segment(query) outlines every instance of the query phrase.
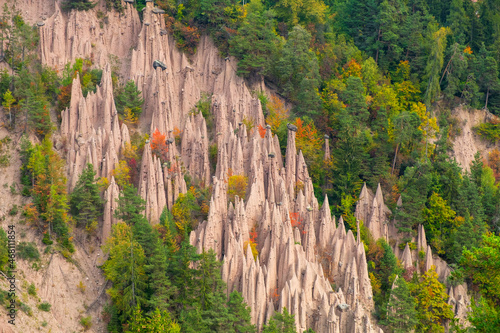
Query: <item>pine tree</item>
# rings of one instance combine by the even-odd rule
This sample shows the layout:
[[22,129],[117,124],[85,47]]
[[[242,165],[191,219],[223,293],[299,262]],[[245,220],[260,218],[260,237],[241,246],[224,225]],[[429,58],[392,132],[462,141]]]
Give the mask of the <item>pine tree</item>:
[[407,284],[404,278],[397,278],[394,282],[394,288],[392,289],[387,307],[387,315],[384,324],[395,333],[404,333],[412,331],[417,323],[416,313],[417,314],[415,301],[411,294]]
[[412,232],[423,219],[422,213],[426,203],[430,185],[431,177],[428,163],[417,167],[406,168],[402,183],[403,181],[401,196],[402,206],[397,208],[395,213],[396,225],[400,232]]
[[470,33],[471,28],[470,24],[470,20],[465,11],[464,6],[464,0],[452,0],[450,4],[449,11],[446,22],[450,28],[452,32],[454,41],[461,45],[466,45],[468,40],[468,36]]
[[125,109],[130,109],[134,117],[138,118],[142,112],[142,106],[144,102],[143,98],[141,96],[141,91],[138,89],[133,80],[129,80],[126,84],[122,91],[115,97],[115,102],[117,111],[120,115],[124,116]]
[[170,306],[172,296],[176,293],[176,289],[172,286],[167,274],[168,265],[167,260],[166,250],[161,240],[157,237],[153,254],[148,260],[145,270],[149,277],[149,289],[151,293],[148,304],[151,309],[158,309],[162,311],[168,310]]
[[313,116],[319,112],[320,102],[318,91],[320,81],[318,61],[316,56],[309,47],[311,40],[311,35],[307,30],[300,26],[295,26],[289,34],[288,40],[283,47],[281,53],[272,64],[272,75],[276,83],[282,87],[284,95],[295,103],[296,113],[299,115],[306,115]]
[[256,74],[266,74],[269,70],[271,60],[277,51],[277,45],[279,40],[273,29],[273,12],[265,10],[260,0],[252,0],[248,5],[248,11],[247,18],[238,30],[238,34],[235,35],[229,40],[230,46],[229,52],[239,59],[237,66],[238,66],[238,75],[249,76]]
[[199,256],[196,252],[196,248],[189,244],[189,240],[184,240],[181,244],[180,248],[172,255],[172,259],[169,263],[168,268],[168,275],[172,283],[176,289],[176,293],[173,299],[176,301],[173,303],[174,313],[178,316],[185,310],[189,310],[194,301],[195,296],[194,293],[196,286],[195,276],[196,274],[195,270],[192,266],[199,260]]
[[262,333],[296,333],[296,327],[295,322],[294,315],[291,315],[286,308],[283,308],[283,313],[277,312],[274,314],[267,324],[263,326]]
[[360,136],[358,126],[352,116],[348,115],[346,111],[343,111],[339,118],[339,130],[337,137],[336,148],[332,151],[333,165],[333,174],[337,175],[332,180],[333,185],[334,201],[339,202],[344,195],[349,195],[357,198],[357,194],[361,187],[362,182],[360,176],[363,170],[362,162],[367,160],[366,154],[363,148],[363,141]]
[[369,114],[367,107],[366,100],[364,93],[364,88],[362,80],[359,77],[351,76],[346,80],[346,87],[341,96],[343,101],[347,105],[346,110],[349,115],[353,117],[353,119],[357,124],[359,126],[367,125]]
[[246,305],[242,296],[238,291],[234,291],[229,295],[229,299],[227,303],[231,325],[231,329],[236,333],[251,333],[256,332],[256,326],[251,324],[251,312],[250,308]]
[[97,183],[97,179],[95,179],[96,173],[93,168],[92,164],[88,163],[80,176],[74,189],[70,196],[70,213],[76,218],[78,226],[88,226],[93,222],[97,222],[97,219],[103,215],[104,205],[104,201],[100,196],[99,186]]
[[171,319],[169,312],[165,310],[161,311],[157,308],[155,310],[151,315],[150,318],[143,316],[142,312],[139,306],[135,309],[133,317],[129,322],[129,326],[126,333],[141,333],[145,332],[152,333],[181,333],[181,328],[175,321]]
[[500,86],[500,81],[498,75],[498,65],[496,60],[493,57],[489,56],[484,59],[484,71],[483,78],[481,82],[486,90],[486,97],[484,109],[488,109],[488,99],[490,95],[490,91],[498,90]]
[[144,219],[144,215],[142,213],[145,209],[145,200],[140,197],[137,193],[137,191],[133,185],[125,185],[117,200],[118,204],[118,207],[115,212],[115,217],[125,222],[130,225],[134,225],[138,221]]
[[107,241],[105,245],[104,250],[109,253],[109,257],[103,267],[106,278],[114,284],[107,291],[116,306],[120,314],[120,319],[122,323],[127,321],[132,315],[137,306],[142,307],[147,303],[146,295],[147,279],[144,269],[145,259],[144,251],[138,242],[134,240],[131,227],[124,223],[120,222],[113,226],[113,234]]

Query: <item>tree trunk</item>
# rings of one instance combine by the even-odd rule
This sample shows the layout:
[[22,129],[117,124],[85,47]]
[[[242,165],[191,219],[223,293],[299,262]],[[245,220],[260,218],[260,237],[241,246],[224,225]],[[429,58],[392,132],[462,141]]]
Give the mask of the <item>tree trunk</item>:
[[486,97],[485,106],[484,108],[487,109],[489,94],[489,90],[490,90],[488,86]]
[[394,170],[397,156],[399,147],[399,142],[396,147],[396,149],[394,158],[391,171],[391,175],[392,175]]

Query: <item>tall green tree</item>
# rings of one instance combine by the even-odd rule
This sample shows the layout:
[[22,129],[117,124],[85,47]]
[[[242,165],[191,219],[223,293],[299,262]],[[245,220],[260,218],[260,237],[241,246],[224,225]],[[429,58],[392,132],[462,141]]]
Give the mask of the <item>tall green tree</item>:
[[475,247],[469,250],[464,250],[462,258],[460,262],[461,266],[464,267],[465,275],[472,283],[478,287],[484,297],[498,306],[500,303],[500,237],[493,234],[485,234],[483,237],[483,242],[480,247]]
[[431,52],[428,59],[425,74],[426,72],[427,85],[424,96],[424,100],[425,104],[428,109],[438,96],[440,92],[440,87],[439,83],[441,75],[441,72],[444,60],[444,52],[446,48],[446,37],[450,32],[449,28],[440,27],[440,29],[432,33],[433,43],[431,47]]
[[346,105],[346,110],[350,116],[352,116],[357,125],[360,126],[367,124],[369,113],[367,107],[363,84],[361,78],[354,76],[350,76],[347,80],[345,89],[341,95],[342,99]]
[[143,98],[141,96],[141,91],[137,87],[133,80],[129,80],[115,98],[115,102],[116,108],[118,113],[123,116],[125,112],[125,109],[130,109],[131,113],[136,117],[139,117],[142,112],[142,106],[144,102]]
[[274,19],[273,12],[265,9],[260,0],[251,0],[247,7],[248,12],[247,17],[242,23],[237,34],[232,37],[229,41],[230,48],[228,52],[238,58],[238,74],[247,77],[255,74],[260,75],[268,73],[272,59],[278,50],[279,40],[274,30]]
[[307,115],[311,116],[315,115],[319,112],[320,102],[318,91],[320,80],[318,61],[314,52],[310,49],[311,35],[307,30],[300,26],[295,26],[289,34],[288,39],[283,47],[281,52],[273,63],[272,68],[272,76],[276,82],[282,89],[285,96],[295,103],[295,110],[298,115]]
[[430,166],[427,164],[406,168],[405,173],[401,180],[402,184],[402,190],[401,194],[402,206],[397,207],[395,214],[396,224],[400,232],[405,232],[414,233],[417,226],[423,219],[422,213],[426,203],[431,179],[431,175],[428,173]]
[[103,215],[104,207],[104,200],[101,198],[100,193],[99,185],[97,184],[96,173],[93,168],[92,164],[88,163],[86,167],[82,172],[73,191],[70,195],[70,199],[69,201],[71,214],[75,217],[79,226],[89,226],[93,221],[97,223],[97,219]]
[[409,288],[404,278],[397,278],[394,282],[394,287],[391,291],[387,308],[387,316],[384,324],[395,333],[402,333],[409,332],[415,329],[417,322],[416,313],[417,315],[415,299],[412,296]]
[[263,326],[262,333],[296,333],[296,328],[294,315],[290,314],[285,306],[282,313],[276,312],[271,318],[267,324]]
[[119,312],[121,322],[125,322],[131,318],[136,308],[145,306],[147,302],[146,294],[147,282],[147,277],[144,270],[145,258],[144,251],[140,245],[133,237],[132,228],[124,223],[120,222],[113,226],[113,231],[112,235],[107,241],[105,245],[104,250],[109,253],[109,257],[103,267],[106,278],[114,284],[107,291]]
[[141,307],[137,307],[132,318],[129,322],[129,326],[126,333],[141,333],[145,332],[156,333],[181,333],[181,328],[171,317],[168,311],[160,311],[157,307],[150,317],[144,316],[140,308]]
[[227,305],[229,312],[229,316],[231,324],[231,328],[234,332],[239,333],[251,333],[256,332],[256,326],[251,324],[251,310],[245,302],[241,294],[236,291],[234,291],[229,294],[229,299]]

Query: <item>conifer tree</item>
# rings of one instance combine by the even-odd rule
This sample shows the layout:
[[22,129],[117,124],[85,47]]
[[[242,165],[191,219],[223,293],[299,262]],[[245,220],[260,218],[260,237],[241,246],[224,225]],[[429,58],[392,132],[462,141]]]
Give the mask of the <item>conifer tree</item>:
[[169,312],[165,310],[161,311],[157,308],[154,311],[149,318],[143,315],[140,307],[137,307],[132,318],[129,322],[129,326],[126,333],[141,333],[145,332],[152,333],[181,333],[181,328],[175,321],[171,319]]
[[109,253],[109,258],[104,265],[104,271],[106,278],[113,283],[112,287],[106,291],[110,296],[120,314],[120,318],[121,322],[126,322],[133,314],[137,306],[142,307],[146,305],[147,301],[146,297],[147,279],[144,269],[145,259],[144,251],[140,245],[133,237],[132,228],[124,223],[120,222],[113,226],[113,231],[112,235],[107,241],[105,245],[104,250]]
[[142,106],[144,102],[143,98],[141,96],[141,91],[138,89],[133,80],[129,80],[124,87],[115,98],[116,109],[119,114],[123,116],[125,109],[130,109],[135,118],[138,118],[142,112]]
[[266,74],[269,70],[271,60],[277,51],[277,45],[279,40],[273,29],[273,12],[265,9],[260,0],[252,0],[248,5],[248,11],[247,18],[238,30],[238,34],[234,35],[229,41],[230,45],[230,53],[239,59],[237,66],[238,66],[238,75],[249,76],[253,74]]
[[250,308],[246,305],[242,296],[238,291],[234,291],[230,293],[229,298],[227,305],[229,312],[229,316],[231,324],[231,329],[236,333],[251,333],[256,332],[256,326],[251,324],[251,312]]
[[161,240],[156,236],[156,242],[152,256],[148,260],[145,270],[149,277],[149,290],[151,294],[148,304],[151,309],[158,309],[162,311],[168,310],[170,306],[172,296],[176,293],[176,289],[171,283],[167,275],[167,270],[168,268],[166,250]]
[[397,278],[394,282],[394,288],[392,289],[387,307],[387,315],[384,324],[395,333],[404,333],[412,331],[415,327],[417,323],[415,304],[415,301],[411,294],[407,284],[404,278]]
[[294,315],[290,314],[286,308],[283,308],[283,313],[277,312],[274,314],[267,324],[263,326],[262,333],[296,333],[296,328]]
[[346,80],[346,87],[341,96],[345,104],[347,105],[346,110],[349,115],[353,117],[353,119],[357,124],[359,126],[367,125],[367,122],[369,117],[369,113],[367,108],[366,99],[364,95],[364,87],[362,81],[359,77],[351,76]]
[[93,168],[92,164],[88,163],[80,176],[74,189],[70,196],[70,213],[76,218],[78,226],[87,226],[94,221],[97,222],[97,219],[103,215],[104,201],[100,196],[100,191],[97,183],[97,179],[95,179],[96,173]]
[[123,191],[121,191],[118,200],[117,198],[118,207],[115,212],[115,217],[125,222],[130,225],[134,225],[135,223],[144,219],[144,215],[142,213],[145,209],[145,200],[137,195],[137,191],[134,186],[129,184],[125,184]]

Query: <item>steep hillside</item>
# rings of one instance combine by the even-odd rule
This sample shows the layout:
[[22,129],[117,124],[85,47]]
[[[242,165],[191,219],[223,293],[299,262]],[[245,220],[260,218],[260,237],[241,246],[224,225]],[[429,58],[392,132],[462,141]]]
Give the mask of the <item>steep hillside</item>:
[[[137,193],[145,202],[144,216],[161,236],[162,246],[178,250],[183,236],[201,254],[212,249],[219,262],[226,295],[238,290],[251,311],[250,320],[259,333],[274,315],[286,309],[295,317],[295,331],[381,333],[387,329],[377,319],[376,296],[381,288],[374,275],[386,244],[399,260],[393,259],[403,279],[417,283],[419,276],[436,273],[440,282],[446,285],[446,303],[453,315],[464,325],[472,301],[464,280],[451,284],[449,278],[454,268],[445,261],[435,228],[428,245],[424,215],[403,233],[398,233],[397,210],[415,204],[403,198],[407,185],[419,177],[414,175],[398,182],[408,170],[417,169],[428,160],[427,144],[437,138],[429,135],[432,122],[423,103],[417,102],[418,110],[396,119],[398,125],[379,125],[387,139],[385,150],[395,162],[383,161],[386,179],[375,172],[365,181],[379,185],[371,190],[356,174],[355,198],[342,192],[338,202],[331,203],[332,183],[344,176],[333,172],[332,163],[338,157],[342,140],[363,135],[372,148],[383,134],[372,135],[364,129],[342,137],[338,128],[318,140],[324,151],[316,151],[327,180],[322,185],[325,195],[319,196],[309,152],[302,151],[305,130],[283,120],[279,131],[266,124],[268,111],[261,95],[267,90],[263,77],[247,81],[237,74],[238,58],[222,55],[210,36],[201,36],[194,55],[179,50],[162,11],[151,1],[146,1],[141,16],[130,1],[120,1],[124,12],[108,11],[103,0],[92,10],[63,12],[60,1],[22,0],[16,3],[26,21],[32,23],[40,36],[36,52],[41,64],[61,71],[79,58],[91,58],[93,67],[103,69],[96,89],[85,94],[79,70],[72,76],[69,105],[60,113],[60,123],[53,104],[51,110],[52,122],[58,126],[52,133],[53,148],[64,160],[68,194],[74,190],[87,164],[92,164],[100,183],[105,203],[94,234],[72,222],[71,239],[76,251],[72,254],[59,244],[47,245],[44,235],[26,222],[22,208],[33,200],[21,194],[21,127],[8,131],[0,127],[0,138],[11,137],[10,164],[0,171],[0,215],[3,229],[14,223],[18,242],[32,242],[40,252],[39,260],[18,259],[18,297],[25,307],[18,312],[16,326],[5,326],[6,316],[2,311],[0,329],[6,332],[70,332],[83,330],[86,319],[92,323],[89,332],[105,332],[118,315],[107,308],[116,293],[106,293],[112,283],[105,278],[102,267],[109,257],[105,245],[114,235],[115,226],[122,224],[116,213],[124,214],[119,202],[130,184],[124,184],[120,169],[132,159],[136,170],[126,172],[137,187]],[[455,108],[452,113],[461,125],[461,132],[454,138],[452,156],[467,171],[476,151],[486,153],[491,149],[473,133],[472,127],[490,118],[486,112]],[[137,121],[130,121],[116,105],[117,91],[131,79],[145,100]],[[180,199],[204,190],[204,211],[186,225],[168,221]],[[333,92],[340,109],[358,111],[356,101],[343,104]],[[411,125],[417,133],[408,139],[397,131]],[[452,213],[445,222],[457,227],[466,224]],[[370,115],[365,102],[366,119],[383,114],[381,106]],[[240,176],[244,183],[238,191],[234,189],[234,176]],[[382,282],[390,286],[398,279],[395,273]],[[133,268],[134,244],[131,236],[129,249]],[[331,157],[330,138],[336,146],[336,155]],[[7,281],[0,277],[0,289],[8,289]],[[30,141],[40,143],[40,135],[30,135]],[[49,312],[42,309],[44,301],[51,305]],[[2,119],[7,119],[7,107],[3,107]],[[197,269],[197,263],[188,263],[188,269]],[[426,209],[427,195],[425,191],[422,206]],[[348,162],[359,157],[346,154]],[[382,148],[370,152],[375,158]],[[369,155],[367,146],[359,154]],[[474,211],[463,216],[475,218]],[[129,158],[130,152],[143,154]],[[449,320],[441,323],[448,329]],[[36,291],[28,292],[32,283]]]

